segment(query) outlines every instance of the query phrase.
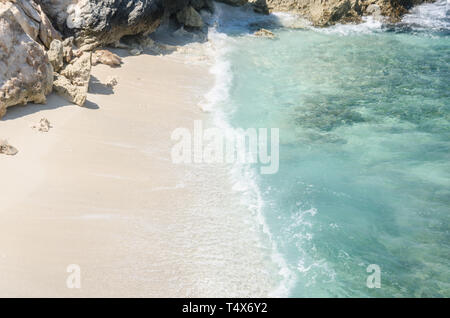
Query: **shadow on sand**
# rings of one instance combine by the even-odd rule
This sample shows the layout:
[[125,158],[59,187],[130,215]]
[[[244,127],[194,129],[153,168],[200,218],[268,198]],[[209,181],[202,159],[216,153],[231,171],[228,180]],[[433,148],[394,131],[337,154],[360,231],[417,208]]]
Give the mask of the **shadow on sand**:
[[[91,74],[89,85],[89,93],[94,94],[106,95],[110,95],[114,93],[114,92],[113,88],[106,85],[100,82],[95,76]],[[85,103],[88,104],[88,102]]]
[[[61,97],[53,93],[47,97],[47,104],[39,104],[29,103],[25,105],[18,105],[9,107],[5,115],[0,121],[6,121],[28,116],[29,115],[45,110],[51,110],[59,108],[68,106],[79,107],[67,101]],[[90,101],[86,101],[84,108],[90,109],[92,110],[99,109],[98,105]]]

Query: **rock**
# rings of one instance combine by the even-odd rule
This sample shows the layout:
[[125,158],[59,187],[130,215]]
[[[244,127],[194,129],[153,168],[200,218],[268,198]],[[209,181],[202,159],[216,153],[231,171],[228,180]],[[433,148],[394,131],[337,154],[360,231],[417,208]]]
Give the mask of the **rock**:
[[14,15],[16,20],[27,34],[34,40],[44,44],[48,48],[52,39],[61,39],[60,33],[55,30],[45,14],[42,10],[39,5],[36,4],[34,0],[11,0],[9,1],[0,1],[4,7],[6,3],[8,3],[11,11]]
[[[103,46],[114,43],[125,35],[144,34],[148,34],[154,31],[159,25],[164,12],[165,4],[174,2],[174,0],[116,0],[112,1],[84,0],[38,0],[42,7],[58,28],[66,37],[71,36],[75,36],[76,44],[84,50],[90,50],[99,46]],[[187,3],[187,0],[183,0],[182,3]]]
[[275,34],[267,29],[261,28],[261,29],[255,32],[254,35],[260,37],[275,38]]
[[[39,37],[40,25],[39,21],[35,20],[25,13],[25,11],[18,5],[16,4],[11,6],[11,10],[13,13],[17,22],[20,24],[23,29],[32,39],[36,41]],[[36,13],[35,9],[34,12]]]
[[41,17],[38,5],[32,0],[15,0],[15,3],[20,6],[25,13],[31,18],[36,21],[36,22],[41,23]]
[[74,39],[73,37],[69,37],[65,39],[64,38],[63,45],[64,46],[71,47],[71,49],[74,45]]
[[367,6],[366,10],[365,10],[367,14],[371,15],[375,17],[381,17],[381,9],[379,5],[375,4],[369,4],[371,5]]
[[38,6],[40,12],[40,16],[41,20],[39,32],[39,37],[41,41],[45,46],[47,48],[49,48],[52,41],[56,39],[62,41],[62,37],[60,33],[54,28],[51,22],[45,13],[41,8],[42,7]]
[[[289,12],[298,14],[307,19],[315,26],[327,26],[339,23],[357,23],[362,21],[362,16],[366,14],[377,16],[386,16],[392,22],[396,22],[400,20],[401,16],[414,6],[425,2],[429,2],[434,0],[328,0],[324,1],[320,0],[216,0],[234,6],[240,6],[247,5],[253,7],[254,11],[264,13],[275,11]],[[370,5],[377,5],[380,9],[380,15],[378,15],[378,11],[375,7]]]
[[92,65],[103,64],[113,67],[117,67],[121,65],[122,63],[122,59],[117,55],[107,50],[97,50],[93,53],[92,58]]
[[199,13],[191,6],[189,6],[178,12],[176,16],[179,23],[180,23],[187,27],[197,28],[201,28],[203,25],[203,20]]
[[32,126],[32,128],[40,132],[48,132],[52,127],[48,119],[44,118],[41,118],[40,122],[37,124]]
[[263,14],[269,14],[269,9],[267,5],[266,0],[248,0],[248,2],[255,12]]
[[25,104],[29,102],[42,103],[46,103],[46,96],[51,92],[53,77],[53,70],[46,53],[41,45],[35,41],[24,31],[13,12],[14,5],[10,2],[0,3],[0,118],[6,113],[6,108],[18,104]]
[[250,2],[247,0],[218,0],[216,1],[220,2],[233,6],[242,6]]
[[131,48],[129,51],[131,55],[136,56],[141,55],[143,51],[141,48]]
[[64,65],[64,56],[63,45],[61,41],[57,40],[53,40],[51,44],[50,43],[50,48],[47,53],[48,55],[49,60],[52,65],[55,72],[57,72],[61,70],[61,69]]
[[56,93],[69,101],[83,107],[86,100],[88,89],[91,70],[91,52],[84,52],[81,56],[73,60],[61,70],[60,74],[54,72],[55,78],[53,88]]
[[18,152],[18,150],[14,147],[8,144],[9,143],[5,140],[0,140],[0,154],[11,155],[16,155]]
[[75,59],[63,69],[60,73],[62,75],[69,79],[73,83],[79,86],[83,86],[88,85],[91,71],[91,58],[92,52],[83,52],[81,56]]
[[53,88],[56,93],[65,99],[79,106],[83,106],[86,100],[87,96],[87,90],[83,87],[72,84],[68,79],[61,75],[55,72],[55,79],[53,84]]
[[62,42],[63,46],[63,58],[65,63],[70,63],[70,62],[74,56],[73,49],[74,44],[73,43],[74,40],[73,37],[69,37]]
[[214,10],[214,5],[212,0],[190,0],[190,3],[189,3],[193,8],[199,12],[200,12],[200,10],[204,9],[212,13]]
[[106,82],[106,86],[110,88],[111,88],[115,87],[118,83],[118,78],[115,76],[111,76],[107,78]]
[[190,4],[195,10],[200,11],[205,5],[205,1],[203,0],[190,0]]

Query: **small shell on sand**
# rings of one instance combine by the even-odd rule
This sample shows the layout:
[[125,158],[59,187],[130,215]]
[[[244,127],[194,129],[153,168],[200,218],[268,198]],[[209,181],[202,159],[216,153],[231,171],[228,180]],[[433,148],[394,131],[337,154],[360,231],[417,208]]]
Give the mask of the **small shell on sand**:
[[0,154],[10,155],[12,156],[17,154],[18,152],[18,150],[14,147],[8,144],[9,143],[5,140],[0,140]]

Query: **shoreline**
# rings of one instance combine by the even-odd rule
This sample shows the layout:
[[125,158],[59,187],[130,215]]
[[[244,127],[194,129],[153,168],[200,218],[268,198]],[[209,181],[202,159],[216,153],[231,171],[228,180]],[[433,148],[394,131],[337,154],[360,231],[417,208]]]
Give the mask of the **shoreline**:
[[[209,89],[209,74],[205,65],[191,65],[174,56],[145,55],[124,57],[122,67],[114,69],[101,64],[93,68],[88,101],[83,109],[73,105],[54,95],[50,96],[46,105],[17,106],[9,109],[0,126],[0,133],[20,151],[15,157],[1,156],[2,174],[2,203],[0,210],[0,296],[49,297],[130,297],[135,296],[160,297],[265,296],[271,287],[260,280],[269,280],[257,233],[248,229],[238,203],[228,194],[232,192],[226,167],[176,166],[170,162],[171,132],[178,127],[191,127],[194,120],[206,120],[207,116],[198,107],[200,99]],[[81,270],[82,289],[66,288],[67,268],[70,264],[78,264]],[[29,128],[42,117],[48,118],[53,127],[46,134]],[[117,75],[119,83],[113,91],[102,84],[109,75]],[[114,50],[122,55],[124,51]]]

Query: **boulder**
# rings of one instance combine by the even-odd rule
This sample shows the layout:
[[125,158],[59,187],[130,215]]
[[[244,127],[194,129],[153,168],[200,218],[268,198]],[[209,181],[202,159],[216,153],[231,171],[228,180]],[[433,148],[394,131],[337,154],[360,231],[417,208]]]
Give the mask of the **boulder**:
[[55,79],[53,85],[53,89],[57,94],[71,102],[80,106],[84,105],[87,97],[91,68],[91,52],[83,52],[81,56],[74,59],[62,69],[60,73],[54,73]]
[[191,6],[188,6],[182,10],[177,13],[176,15],[178,22],[182,24],[187,27],[198,28],[204,27],[203,26],[203,22],[202,18],[198,12]]
[[46,103],[46,96],[52,91],[53,70],[44,48],[25,32],[14,13],[17,6],[10,2],[0,3],[0,118],[4,115],[8,107],[19,104],[25,104],[29,102],[42,103]]
[[[175,0],[119,0],[109,1],[87,0],[37,0],[56,26],[66,37],[70,36],[74,36],[77,45],[84,50],[90,50],[96,47],[114,43],[125,35],[148,34],[156,29],[159,25],[164,12],[164,8],[163,4],[166,2],[172,3]],[[188,0],[183,0],[182,3],[187,3]]]
[[16,0],[14,1],[9,1],[11,9],[15,17],[17,22],[21,25],[24,30],[32,39],[41,43],[47,48],[49,48],[51,42],[55,39],[62,40],[60,33],[55,29],[50,21],[39,5],[33,0]]
[[39,36],[40,24],[40,18],[39,16],[39,21],[35,20],[25,13],[25,11],[18,5],[11,5],[11,10],[13,13],[17,22],[20,24],[23,29],[32,39],[36,41],[37,40]]

